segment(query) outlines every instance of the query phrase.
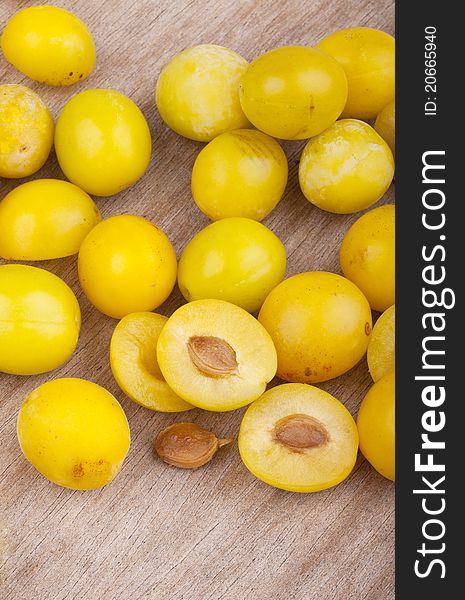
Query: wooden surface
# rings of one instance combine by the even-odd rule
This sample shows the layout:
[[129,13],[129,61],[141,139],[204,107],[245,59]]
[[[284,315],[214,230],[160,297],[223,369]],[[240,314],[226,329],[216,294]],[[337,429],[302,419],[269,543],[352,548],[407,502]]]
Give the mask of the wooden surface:
[[[276,490],[255,479],[241,464],[236,445],[222,452],[205,468],[189,472],[166,466],[154,457],[151,444],[155,434],[167,424],[187,417],[153,413],[128,400],[116,385],[109,368],[108,347],[115,321],[102,315],[89,305],[78,286],[75,258],[38,263],[64,278],[77,294],[84,318],[78,347],[70,362],[51,374],[24,378],[0,374],[0,600],[166,600],[279,600],[389,600],[393,598],[394,488],[359,457],[353,474],[340,486],[317,494],[294,494]],[[144,111],[154,136],[154,152],[148,172],[136,185],[115,197],[97,200],[104,216],[125,212],[143,215],[161,226],[172,239],[178,255],[191,237],[209,222],[196,207],[190,195],[190,172],[200,144],[180,138],[164,126],[154,107],[154,83],[163,64],[182,48],[202,42],[226,45],[250,59],[273,47],[288,44],[313,44],[330,32],[346,26],[367,25],[394,32],[393,0],[238,0],[105,0],[58,1],[54,3],[77,13],[93,30],[97,47],[97,67],[88,80],[72,88],[54,89],[31,82],[0,57],[0,82],[26,83],[46,99],[55,117],[70,96],[89,87],[112,87],[130,96]],[[84,377],[101,384],[117,396],[128,415],[133,443],[120,475],[111,485],[93,492],[76,492],[50,484],[29,465],[21,454],[15,435],[16,413],[27,394],[45,380],[62,376]],[[356,216],[332,216],[311,206],[300,193],[296,173],[302,142],[283,143],[291,167],[285,198],[265,222],[284,241],[288,254],[288,274],[319,269],[339,271],[338,250],[343,235]],[[370,382],[365,361],[346,375],[321,386],[345,403],[354,416]],[[237,436],[242,411],[212,415],[195,409],[188,417],[214,430],[217,434]],[[0,29],[15,12],[32,2],[3,0],[0,4]],[[62,176],[53,155],[36,177]],[[168,315],[182,302],[178,290],[159,310]],[[1,180],[0,198],[17,184]]]

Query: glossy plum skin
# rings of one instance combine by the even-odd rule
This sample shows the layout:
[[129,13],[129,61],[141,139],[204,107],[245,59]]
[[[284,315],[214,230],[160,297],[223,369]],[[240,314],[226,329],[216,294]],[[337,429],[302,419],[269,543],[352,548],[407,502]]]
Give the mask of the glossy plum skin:
[[361,452],[374,468],[382,475],[388,479],[395,481],[395,371],[391,371],[374,383],[362,401],[357,418],[357,425],[359,433]]
[[16,13],[6,25],[1,38],[1,46],[7,60],[28,77],[39,82],[54,86],[70,86],[87,78],[95,66],[96,56],[94,41],[91,33],[85,24],[77,17],[64,9],[52,6],[31,6]]
[[64,364],[71,356],[75,349],[79,335],[81,323],[80,307],[74,293],[62,279],[50,272],[40,268],[18,264],[0,264],[0,371],[18,375],[33,375],[50,371]]
[[81,285],[90,302],[99,310],[109,316],[119,319],[132,312],[153,310],[165,301],[175,285],[177,265],[175,252],[166,234],[156,226],[142,217],[130,215],[117,215],[104,220],[91,230],[82,243],[78,258],[78,272]]
[[366,296],[373,310],[384,311],[395,303],[395,206],[391,204],[372,209],[360,217],[348,230],[343,240],[340,250],[340,261],[342,270],[345,276],[356,284]]
[[278,355],[278,376],[287,381],[305,383],[315,383],[330,380],[344,373],[356,365],[365,354],[372,325],[372,315],[367,299],[357,287],[347,279],[337,274],[325,272],[306,272],[290,277],[277,286],[267,297],[259,313],[259,319],[273,339]]
[[92,89],[77,94],[64,106],[57,121],[55,133],[55,147],[58,161],[63,171],[69,180],[90,194],[97,196],[111,196],[133,185],[145,172],[149,164],[152,148],[150,131],[144,116],[140,110],[128,97],[114,90],[102,89]]
[[101,219],[100,211],[90,197],[82,190],[70,182],[54,179],[38,179],[21,185],[12,190],[0,203],[0,257],[10,260],[22,260],[37,261],[59,258],[77,254],[84,238]]
[[374,119],[383,108],[387,104],[394,99],[395,89],[395,41],[393,37],[383,31],[366,27],[356,27],[337,31],[331,34],[318,43],[317,47],[326,52],[337,60],[344,70],[348,80],[348,92],[347,101],[342,114],[342,118],[352,118],[366,120]]
[[343,69],[331,56],[317,49],[303,46],[288,46],[274,49],[260,56],[252,62],[242,77],[240,85],[240,98],[242,107],[246,115],[255,127],[267,134],[274,137],[291,140],[304,139],[317,135],[335,122],[343,110],[347,96],[347,80]]
[[42,475],[54,483],[71,489],[84,490],[96,489],[110,483],[119,472],[130,445],[130,434],[128,422],[124,412],[117,400],[107,390],[92,382],[76,378],[60,378],[42,384],[27,397],[19,412],[17,427],[18,440],[26,458]]
[[285,153],[277,141],[258,130],[240,129],[222,134],[210,142],[197,156],[192,173],[192,194],[197,205],[212,221],[230,217],[244,217],[261,221],[272,211],[282,197],[288,179],[288,163]]
[[284,278],[286,267],[286,251],[278,237],[265,226],[253,220],[239,217],[222,219],[204,228],[188,243],[179,260],[178,283],[181,292],[187,301],[203,299],[218,299],[233,303],[252,313],[258,311],[269,292]]

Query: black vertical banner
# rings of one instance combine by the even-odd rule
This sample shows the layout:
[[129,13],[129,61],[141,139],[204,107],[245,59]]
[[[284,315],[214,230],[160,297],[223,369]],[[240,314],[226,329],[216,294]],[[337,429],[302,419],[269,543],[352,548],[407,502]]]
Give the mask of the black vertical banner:
[[464,93],[463,41],[465,37],[456,3],[426,0],[418,3],[396,2],[397,81],[396,86],[396,231],[397,253],[396,344],[396,596],[399,600],[416,598],[448,600],[464,594],[459,574],[463,569],[460,549],[463,527],[463,500],[465,449],[464,407],[465,359],[464,343],[465,325],[463,296],[465,223],[465,190],[459,187],[459,173],[465,174],[463,121]]

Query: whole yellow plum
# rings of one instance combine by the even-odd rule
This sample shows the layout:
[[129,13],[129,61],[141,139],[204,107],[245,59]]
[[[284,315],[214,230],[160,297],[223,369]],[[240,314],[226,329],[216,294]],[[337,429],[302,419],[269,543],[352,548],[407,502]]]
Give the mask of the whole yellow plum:
[[119,319],[132,312],[151,311],[164,302],[171,292],[176,281],[177,262],[175,252],[170,241],[164,232],[149,221],[141,217],[132,215],[117,215],[101,221],[85,238],[79,250],[78,269],[80,283],[89,301],[104,314]]
[[384,311],[395,303],[395,205],[385,205],[369,211],[360,217],[348,230],[343,240],[340,250],[340,261],[342,270],[345,276],[356,284],[366,296],[372,308],[377,311]]
[[11,260],[26,260],[33,261],[53,259],[72,255],[77,253],[82,242],[86,235],[101,219],[100,212],[92,200],[83,190],[68,182],[55,179],[39,179],[19,185],[0,201],[0,257]]
[[384,194],[391,184],[394,173],[394,161],[391,151],[386,143],[371,126],[361,121],[350,119],[343,119],[335,123],[319,135],[310,140],[303,151],[299,168],[299,180],[302,191],[308,200],[321,209],[335,213],[350,213],[362,210],[376,203]]
[[15,179],[30,176],[39,170],[46,162],[53,144],[54,124],[53,118],[45,102],[34,92],[25,86],[14,84],[0,85],[0,177]]
[[17,433],[20,446],[27,460],[45,477],[54,483],[71,489],[84,490],[96,489],[110,483],[119,472],[130,445],[130,431],[124,411],[116,399],[107,390],[96,384],[79,378],[60,378],[43,384],[33,391],[25,400],[19,412],[17,426]]
[[210,219],[215,220],[230,217],[243,217],[261,220],[269,214],[280,200],[286,186],[288,173],[288,163],[285,153],[278,142],[260,131],[248,129],[242,129],[223,133],[210,142],[198,155],[192,171],[192,194],[197,205]]
[[372,325],[372,317],[370,307],[367,300],[360,290],[351,281],[337,274],[326,272],[305,272],[293,276],[285,280],[272,290],[263,304],[258,318],[273,339],[278,355],[278,376],[288,381],[302,383],[314,383],[326,381],[341,375],[356,365],[366,352]]
[[359,434],[360,449],[363,455],[378,472],[388,479],[395,481],[395,371],[390,371],[375,383],[370,389],[362,401],[357,418],[357,426]]
[[198,141],[207,142],[224,132],[249,126],[249,122],[244,114],[239,101],[239,79],[249,64],[244,58],[232,50],[216,45],[205,44],[187,48],[178,54],[162,69],[156,85],[156,103],[161,117],[170,128],[180,135]]
[[395,89],[395,41],[392,36],[380,30],[366,27],[356,27],[336,31],[319,42],[318,47],[336,59],[343,68],[346,74],[348,82],[348,93],[347,100],[342,116],[352,118],[367,120],[375,118],[385,105],[394,99]]
[[151,154],[151,139],[149,127],[140,109],[127,97],[117,91],[105,89],[92,89],[77,94],[63,108],[57,121],[55,135],[55,148],[59,164],[68,179],[90,194],[98,196],[111,196],[127,188],[136,182],[145,172],[149,163]]
[[284,278],[286,267],[286,251],[281,241],[271,230],[254,220],[240,217],[232,217],[219,220],[209,225],[193,237],[184,250],[179,261],[178,284],[181,292],[187,301],[206,299],[217,299],[233,303],[250,312],[258,311],[269,292]]
[[73,353],[77,343],[81,324],[80,307],[74,294],[64,281],[49,271],[31,266],[15,264],[0,265],[0,371],[18,375],[30,375],[42,373],[55,369],[67,361]]
[[7,60],[23,73],[34,80],[54,86],[68,86],[83,80],[90,74],[95,65],[95,47],[92,35],[86,25],[75,15],[61,8],[53,6],[30,6],[16,13],[7,24],[1,38],[1,46]]
[[256,58],[247,69],[242,77],[240,87],[240,99],[243,110],[248,118],[257,128],[271,136],[284,139],[303,139],[315,136],[334,123],[343,110],[347,96],[347,80],[343,69],[331,56],[317,49],[303,46],[288,46],[274,49]]

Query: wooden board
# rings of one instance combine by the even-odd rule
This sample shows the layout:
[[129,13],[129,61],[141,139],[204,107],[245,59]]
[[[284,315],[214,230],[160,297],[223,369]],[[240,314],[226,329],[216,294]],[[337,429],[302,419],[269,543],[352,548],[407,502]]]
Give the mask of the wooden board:
[[[109,368],[108,345],[115,322],[93,310],[78,287],[75,257],[40,264],[64,278],[78,295],[83,315],[82,334],[75,354],[67,364],[50,375],[23,378],[0,374],[0,599],[5,600],[144,600],[247,600],[294,599],[305,600],[389,600],[393,598],[394,486],[377,474],[361,456],[351,477],[338,487],[316,494],[293,494],[273,489],[255,479],[242,464],[235,446],[223,452],[206,468],[191,472],[169,468],[154,457],[151,444],[155,434],[167,424],[186,417],[153,413],[129,401],[116,385]],[[98,65],[88,80],[73,88],[55,89],[31,82],[0,58],[0,82],[25,83],[43,95],[55,117],[70,95],[90,87],[112,87],[130,96],[144,110],[154,137],[154,154],[147,174],[136,185],[115,197],[97,200],[104,216],[128,212],[145,216],[165,229],[179,254],[189,239],[208,223],[190,197],[190,171],[201,145],[178,137],[161,122],[154,105],[154,84],[163,63],[186,46],[211,42],[228,46],[250,59],[273,47],[288,44],[313,44],[333,30],[347,26],[368,25],[393,33],[394,13],[393,0],[194,0],[184,2],[177,0],[58,0],[55,4],[74,11],[91,27],[97,41]],[[120,475],[109,487],[93,492],[76,492],[50,484],[24,460],[15,437],[16,413],[27,393],[46,380],[62,376],[85,377],[106,387],[120,400],[130,420],[132,447]],[[357,216],[332,216],[311,206],[300,193],[296,173],[302,143],[283,143],[290,162],[290,178],[284,199],[264,223],[282,238],[288,253],[288,275],[315,268],[339,272],[338,249],[344,233]],[[346,375],[321,386],[344,402],[354,416],[370,382],[365,361]],[[220,434],[236,436],[242,412],[211,414],[195,410],[188,416]],[[4,0],[0,4],[0,29],[16,10],[32,4],[26,1]],[[37,177],[62,176],[53,155]],[[160,310],[168,316],[182,301],[177,290]],[[0,198],[16,184],[1,180]]]

